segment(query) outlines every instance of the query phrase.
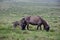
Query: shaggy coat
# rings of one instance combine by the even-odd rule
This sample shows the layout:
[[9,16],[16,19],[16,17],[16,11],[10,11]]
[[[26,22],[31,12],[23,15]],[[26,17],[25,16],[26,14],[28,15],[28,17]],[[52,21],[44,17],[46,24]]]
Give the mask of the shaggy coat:
[[26,26],[29,31],[29,24],[33,25],[37,25],[37,31],[40,26],[40,31],[42,29],[41,26],[42,24],[44,26],[44,30],[49,31],[50,27],[49,26],[45,20],[39,16],[29,16],[22,18],[20,24],[21,22],[20,26],[22,27],[22,30],[25,30]]

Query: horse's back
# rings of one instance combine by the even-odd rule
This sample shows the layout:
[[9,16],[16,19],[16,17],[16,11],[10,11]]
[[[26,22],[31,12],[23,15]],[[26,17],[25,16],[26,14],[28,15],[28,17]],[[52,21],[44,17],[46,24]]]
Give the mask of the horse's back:
[[41,24],[41,19],[40,18],[42,17],[38,16],[28,16],[27,18],[26,16],[26,21],[27,21],[32,24],[38,24],[40,22]]

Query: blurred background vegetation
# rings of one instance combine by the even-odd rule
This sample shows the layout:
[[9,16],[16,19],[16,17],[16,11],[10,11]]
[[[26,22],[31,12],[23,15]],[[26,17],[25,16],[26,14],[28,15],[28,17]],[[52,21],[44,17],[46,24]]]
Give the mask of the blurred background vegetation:
[[[60,40],[60,1],[58,0],[44,0],[46,1],[42,0],[36,0],[38,1],[34,0],[0,0],[0,40]],[[16,26],[18,27],[14,30],[12,23],[12,22],[17,21],[19,21],[22,17],[29,16],[31,15],[32,16],[37,16],[38,15],[45,19],[48,23],[50,26],[50,30],[51,31],[47,32],[43,30],[42,31],[40,30],[36,30],[36,26],[30,25],[29,29],[30,27],[30,30],[24,30],[24,31],[19,28],[19,26]]]

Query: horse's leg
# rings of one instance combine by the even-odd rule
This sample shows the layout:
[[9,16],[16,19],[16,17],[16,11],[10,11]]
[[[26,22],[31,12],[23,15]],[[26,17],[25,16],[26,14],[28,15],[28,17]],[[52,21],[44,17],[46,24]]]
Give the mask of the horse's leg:
[[27,25],[27,30],[29,30],[29,22]]
[[43,23],[39,22],[37,27],[37,31],[40,26],[40,30],[42,30],[41,26],[42,24]]
[[38,31],[39,26],[38,24],[37,29]]
[[43,29],[45,30],[45,25]]
[[40,30],[42,30],[41,25],[40,23]]

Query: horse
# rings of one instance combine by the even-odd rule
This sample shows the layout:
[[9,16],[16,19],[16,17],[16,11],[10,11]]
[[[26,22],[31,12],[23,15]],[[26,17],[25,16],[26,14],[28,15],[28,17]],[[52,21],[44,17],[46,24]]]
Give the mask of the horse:
[[22,30],[25,30],[26,26],[29,31],[29,24],[33,25],[37,25],[37,31],[40,26],[40,30],[42,30],[41,25],[43,25],[44,29],[44,30],[49,31],[50,27],[46,21],[42,18],[39,16],[29,16],[22,18],[20,24],[21,22],[20,26],[22,27]]

